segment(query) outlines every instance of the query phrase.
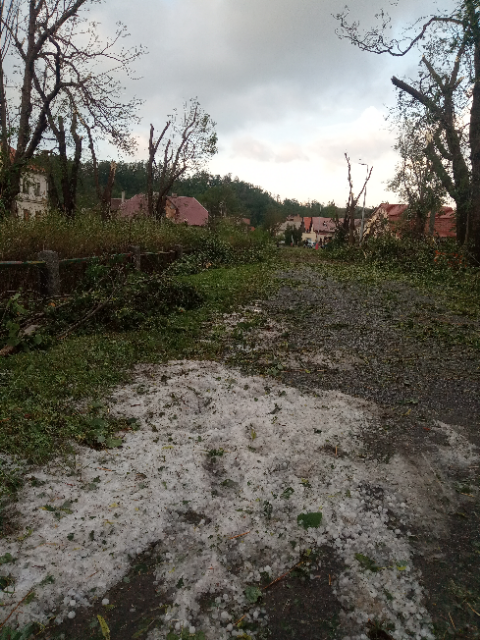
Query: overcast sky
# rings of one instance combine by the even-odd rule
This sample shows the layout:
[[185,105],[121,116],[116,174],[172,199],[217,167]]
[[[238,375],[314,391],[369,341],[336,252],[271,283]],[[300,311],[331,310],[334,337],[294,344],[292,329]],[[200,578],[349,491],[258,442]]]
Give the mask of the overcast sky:
[[[393,58],[361,52],[334,34],[337,24],[332,15],[343,10],[346,0],[107,0],[92,15],[108,33],[119,18],[128,25],[131,44],[144,44],[150,52],[135,65],[141,79],[126,84],[127,93],[134,93],[146,101],[141,110],[142,124],[133,131],[139,142],[137,157],[145,159],[149,123],[161,128],[173,107],[181,107],[184,100],[195,96],[217,123],[219,153],[210,164],[210,172],[223,174],[230,173],[280,196],[325,202],[332,200],[343,206],[347,196],[346,167],[343,155],[346,150],[355,164],[361,160],[374,166],[367,201],[371,206],[385,199],[395,202],[395,196],[386,191],[384,182],[393,174],[396,156],[392,149],[394,139],[385,122],[388,106],[395,102],[395,94],[390,79],[393,74],[401,76],[415,73],[418,55],[414,53],[405,58]],[[366,28],[374,23],[376,11],[383,6],[393,14],[395,30],[436,8],[434,0],[399,0],[392,7],[389,0],[350,0],[351,17]],[[358,187],[366,168],[356,164],[354,176]],[[441,7],[451,6],[453,2],[438,0]]]

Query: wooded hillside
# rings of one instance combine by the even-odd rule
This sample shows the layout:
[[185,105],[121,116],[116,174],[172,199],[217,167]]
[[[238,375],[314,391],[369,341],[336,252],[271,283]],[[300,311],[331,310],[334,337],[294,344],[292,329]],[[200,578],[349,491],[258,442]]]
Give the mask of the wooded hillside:
[[[294,198],[281,200],[259,186],[251,184],[229,174],[223,176],[202,172],[175,183],[172,192],[179,195],[195,197],[214,215],[239,216],[249,218],[253,226],[263,225],[268,212],[274,212],[283,218],[292,215],[334,217],[337,211],[340,217],[345,210],[332,203],[323,205],[316,201],[301,203]],[[145,162],[134,162],[132,163],[118,163],[115,178],[113,197],[121,197],[123,190],[127,199],[138,193],[145,192],[147,178]],[[91,163],[84,163],[81,168],[79,178],[79,208],[94,206],[95,193]],[[101,183],[106,182],[110,169],[110,162],[103,161],[99,163],[99,175]]]

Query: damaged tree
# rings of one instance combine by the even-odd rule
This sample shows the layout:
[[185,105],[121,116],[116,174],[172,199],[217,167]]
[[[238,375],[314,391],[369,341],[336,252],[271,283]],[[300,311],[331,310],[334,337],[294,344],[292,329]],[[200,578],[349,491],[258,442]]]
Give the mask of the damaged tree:
[[[0,191],[4,212],[14,211],[16,197],[20,191],[21,172],[36,151],[48,126],[47,111],[57,97],[66,80],[61,76],[58,59],[53,62],[56,72],[52,84],[44,88],[45,102],[41,107],[36,103],[34,91],[34,81],[37,66],[44,64],[51,46],[50,39],[63,31],[68,33],[68,21],[74,21],[80,8],[85,4],[87,0],[71,0],[61,4],[53,0],[41,1],[3,0],[1,6],[2,68],[0,72],[2,83],[0,90],[0,119],[2,126],[2,172],[0,182]],[[7,79],[5,75],[3,50],[11,51],[13,47],[7,47],[6,42],[14,44],[13,49],[18,55],[23,63],[20,99],[17,118],[13,116],[13,109],[9,109],[9,103],[6,90]],[[10,137],[13,128],[18,128],[18,133],[15,151],[11,153]]]
[[[215,130],[216,123],[210,117],[201,107],[197,99],[192,99],[189,104],[184,105],[182,117],[178,117],[176,112],[170,117],[157,140],[154,137],[154,126],[150,126],[149,149],[149,155],[147,163],[147,191],[148,211],[149,215],[160,220],[165,217],[165,209],[167,196],[175,181],[190,174],[202,171],[210,158],[217,153],[217,136]],[[160,148],[159,160],[156,159]]]
[[49,116],[49,125],[58,142],[58,167],[60,190],[57,185],[56,174],[56,164],[50,154],[48,161],[48,174],[49,194],[50,206],[63,212],[67,218],[73,218],[75,212],[78,175],[81,160],[82,150],[82,138],[77,131],[77,118],[75,113],[71,122],[70,133],[74,142],[74,148],[75,148],[73,160],[69,160],[67,149],[67,140],[63,117],[59,115],[58,122],[58,127],[53,117]]
[[[94,23],[89,23],[78,14],[91,0],[0,0],[0,14],[2,48],[12,52],[19,60],[22,79],[18,108],[6,94],[6,80],[3,69],[4,55],[0,72],[0,117],[2,125],[2,173],[0,177],[0,192],[4,212],[14,211],[20,187],[21,171],[34,156],[50,128],[59,158],[58,200],[66,214],[71,218],[75,209],[76,179],[81,151],[81,136],[78,132],[79,127],[100,133],[111,142],[126,152],[134,147],[128,129],[135,120],[135,111],[140,103],[136,98],[126,102],[121,99],[122,88],[116,77],[117,72],[131,73],[130,63],[143,53],[142,48],[124,49],[116,54],[115,47],[119,40],[127,35],[124,25],[119,25],[113,38],[100,39]],[[18,132],[15,151],[10,153],[10,132],[14,129]],[[108,62],[111,68],[97,72],[98,63]],[[66,133],[64,124],[68,119],[71,124],[69,137]],[[73,147],[73,160],[68,159],[68,150]],[[51,175],[50,184],[56,180]]]
[[[428,152],[428,147],[433,143],[432,139],[433,135],[424,119],[420,116],[414,120],[402,118],[399,124],[400,130],[394,149],[400,154],[401,160],[397,165],[394,177],[387,185],[388,189],[398,194],[402,200],[408,203],[407,213],[410,220],[410,226],[409,231],[417,238],[424,237],[427,231],[429,236],[433,237],[436,213],[440,211],[445,199],[446,192],[434,168],[434,163]],[[426,228],[428,222],[428,232]]]
[[[340,23],[339,35],[348,39],[362,50],[380,54],[402,57],[416,47],[422,51],[418,79],[407,82],[394,76],[392,82],[406,100],[405,105],[422,108],[426,117],[435,130],[427,151],[435,172],[446,190],[457,204],[457,239],[462,244],[471,244],[476,259],[480,262],[480,17],[477,0],[458,0],[453,11],[419,20],[410,30],[410,34],[401,40],[388,38],[386,33],[392,19],[383,11],[378,14],[380,24],[364,33],[360,32],[358,22],[348,23],[348,11],[336,16]],[[463,114],[470,113],[467,127],[463,122]]]
[[373,170],[373,167],[371,167],[366,177],[362,189],[355,198],[352,176],[351,173],[351,162],[349,156],[345,153],[345,158],[347,163],[348,171],[349,194],[344,218],[342,228],[343,228],[344,236],[348,235],[348,241],[350,245],[355,244],[355,213],[358,202],[365,191]]

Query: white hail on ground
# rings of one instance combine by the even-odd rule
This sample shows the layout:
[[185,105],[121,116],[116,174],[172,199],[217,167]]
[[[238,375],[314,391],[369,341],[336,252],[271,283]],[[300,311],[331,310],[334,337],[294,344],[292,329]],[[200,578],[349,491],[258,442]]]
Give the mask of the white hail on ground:
[[[174,603],[166,612],[164,628],[203,630],[210,640],[233,638],[240,633],[233,624],[246,613],[245,620],[267,623],[262,603],[250,604],[245,597],[246,587],[260,582],[262,572],[274,579],[292,567],[306,549],[328,548],[343,567],[331,586],[342,607],[340,622],[345,638],[364,639],[368,618],[394,622],[393,638],[433,639],[417,571],[412,565],[407,527],[438,515],[427,486],[436,479],[428,466],[423,471],[398,454],[385,464],[363,457],[363,434],[375,428],[374,406],[334,391],[309,395],[261,377],[246,376],[216,363],[182,361],[163,366],[138,369],[135,383],[116,391],[111,409],[118,415],[138,418],[141,429],[125,434],[123,447],[106,452],[78,447],[75,472],[61,461],[35,473],[45,486],[23,488],[18,506],[24,527],[32,532],[23,540],[13,536],[2,549],[16,558],[10,569],[15,581],[14,594],[2,593],[4,619],[33,588],[37,599],[18,608],[10,620],[21,625],[33,620],[44,622],[54,614],[58,621],[75,616],[75,610],[100,597],[126,574],[135,556],[157,542],[164,554],[155,579],[174,591]],[[322,513],[321,527],[304,529],[296,519],[302,513]],[[451,427],[439,425],[464,453],[464,463],[474,455]],[[206,597],[215,600],[217,607],[207,612],[200,604]],[[312,569],[312,578],[327,580],[323,566]],[[389,514],[395,514],[403,530],[389,527]],[[150,640],[166,637],[157,629],[149,635]],[[49,575],[56,581],[39,585]],[[48,503],[56,512],[43,509]]]

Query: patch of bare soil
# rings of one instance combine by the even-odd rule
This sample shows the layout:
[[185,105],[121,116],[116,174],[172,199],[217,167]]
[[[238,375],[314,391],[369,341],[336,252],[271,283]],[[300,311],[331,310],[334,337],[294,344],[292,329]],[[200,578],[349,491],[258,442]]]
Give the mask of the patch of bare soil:
[[117,640],[143,639],[154,628],[169,602],[168,596],[155,579],[155,572],[158,562],[158,550],[153,546],[133,560],[131,569],[121,582],[93,602],[91,606],[77,608],[74,620],[68,619],[60,625],[49,625],[41,635],[46,640],[102,640],[105,636],[102,630],[99,615],[108,626],[111,638]]
[[292,572],[282,581],[276,584],[267,592],[266,605],[270,620],[269,629],[272,638],[279,640],[327,640],[337,637],[337,630],[339,622],[338,613],[340,609],[340,604],[334,593],[334,587],[340,571],[340,564],[336,558],[334,550],[327,546],[319,550],[320,562],[320,568],[312,578],[300,570]]

